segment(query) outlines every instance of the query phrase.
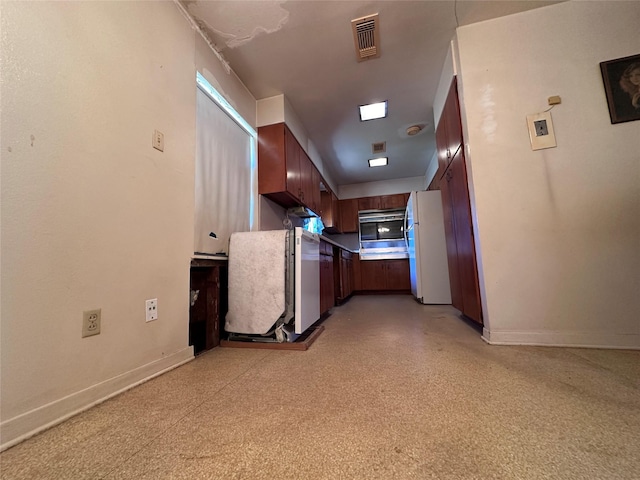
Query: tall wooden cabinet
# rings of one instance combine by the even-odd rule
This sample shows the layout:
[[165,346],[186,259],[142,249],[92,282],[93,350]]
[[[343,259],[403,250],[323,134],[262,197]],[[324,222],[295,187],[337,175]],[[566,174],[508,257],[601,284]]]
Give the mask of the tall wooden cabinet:
[[464,153],[456,77],[453,78],[441,117],[436,130],[436,141],[438,153],[439,168],[438,173],[443,205],[448,260],[452,298],[452,304],[467,317],[482,324],[482,315],[476,256],[466,168]]

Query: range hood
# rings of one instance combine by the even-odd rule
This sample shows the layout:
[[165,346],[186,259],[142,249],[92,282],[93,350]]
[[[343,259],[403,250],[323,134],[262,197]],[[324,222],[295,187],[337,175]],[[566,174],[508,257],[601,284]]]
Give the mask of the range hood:
[[290,208],[286,211],[288,216],[294,216],[300,218],[314,218],[319,216],[311,210],[306,207],[300,206]]

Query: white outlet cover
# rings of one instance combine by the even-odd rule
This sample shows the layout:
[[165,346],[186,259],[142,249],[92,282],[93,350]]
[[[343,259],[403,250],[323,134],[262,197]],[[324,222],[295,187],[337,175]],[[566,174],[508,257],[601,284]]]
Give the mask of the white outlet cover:
[[[532,150],[537,150],[556,147],[557,145],[551,117],[551,112],[547,111],[526,116]],[[536,131],[536,123],[541,121],[546,122],[547,131],[547,135],[538,135]]]
[[146,322],[148,322],[153,321],[158,319],[157,299],[150,299],[145,301],[146,309]]

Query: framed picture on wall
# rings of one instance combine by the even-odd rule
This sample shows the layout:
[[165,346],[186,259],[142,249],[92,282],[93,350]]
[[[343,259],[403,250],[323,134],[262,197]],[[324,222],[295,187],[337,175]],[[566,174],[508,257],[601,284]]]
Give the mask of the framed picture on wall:
[[640,120],[640,54],[602,62],[601,61],[600,66],[612,124],[636,120]]

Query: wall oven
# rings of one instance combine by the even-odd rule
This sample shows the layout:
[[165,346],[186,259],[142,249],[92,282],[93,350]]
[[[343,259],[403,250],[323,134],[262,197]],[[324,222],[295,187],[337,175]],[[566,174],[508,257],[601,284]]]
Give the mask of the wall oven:
[[405,218],[405,209],[396,209],[394,210],[370,210],[360,211],[358,215],[359,219],[359,230],[360,258],[364,260],[402,258],[408,258],[405,240],[404,241]]

